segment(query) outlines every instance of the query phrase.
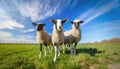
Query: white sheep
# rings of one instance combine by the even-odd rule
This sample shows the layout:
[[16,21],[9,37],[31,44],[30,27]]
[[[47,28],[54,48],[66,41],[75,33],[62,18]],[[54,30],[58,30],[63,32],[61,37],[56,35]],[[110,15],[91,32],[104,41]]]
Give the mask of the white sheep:
[[[72,22],[71,23],[72,25],[72,29],[66,32],[64,32],[64,38],[65,36],[64,44],[67,44],[71,46],[71,55],[76,55],[76,47],[78,43],[81,39],[81,33],[80,24],[84,22],[82,21],[81,21],[77,19],[75,20]],[[63,50],[64,52],[64,49]]]
[[34,22],[32,24],[36,26],[37,34],[36,39],[39,44],[40,44],[40,52],[39,57],[41,57],[42,53],[42,45],[44,45],[44,56],[46,56],[46,48],[48,45],[49,49],[50,47],[49,48],[50,44],[52,44],[51,40],[51,36],[46,32],[45,32],[44,28],[45,24],[38,24]]
[[49,20],[53,23],[54,23],[52,35],[52,42],[55,50],[54,61],[55,62],[57,58],[57,55],[60,56],[60,50],[59,49],[60,45],[62,45],[64,41],[64,37],[63,28],[63,24],[69,19],[60,20],[62,19],[58,19],[56,20],[53,19]]

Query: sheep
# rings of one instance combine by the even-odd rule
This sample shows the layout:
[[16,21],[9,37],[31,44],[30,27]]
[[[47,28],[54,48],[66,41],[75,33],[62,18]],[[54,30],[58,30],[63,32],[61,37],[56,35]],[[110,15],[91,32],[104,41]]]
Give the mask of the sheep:
[[[65,44],[69,45],[71,48],[71,55],[76,55],[76,47],[78,43],[81,39],[81,33],[80,24],[84,22],[85,21],[81,21],[77,19],[75,20],[72,22],[71,21],[72,27],[72,29],[66,32],[64,32],[64,39],[65,37],[64,44]],[[64,52],[64,49],[63,50]]]
[[[64,19],[65,20],[57,19],[58,20],[50,19],[51,22],[55,25],[53,26],[53,32],[52,32],[52,43],[54,47],[54,50],[55,50],[55,54],[54,54],[54,62],[56,62],[56,59],[57,59],[57,55],[60,56],[60,50],[59,50],[60,45],[62,45],[64,43],[64,33],[63,33],[63,25],[69,19]],[[58,53],[58,54],[57,53]]]
[[[49,48],[51,47],[49,47],[51,43],[52,44],[52,42],[51,42],[51,35],[49,35],[47,32],[45,32],[44,27],[45,26],[45,23],[44,24],[38,24],[34,22],[32,24],[36,26],[36,30],[37,30],[37,35],[36,35],[36,39],[37,41],[40,44],[40,54],[39,54],[39,59],[42,56],[42,45],[44,45],[44,56],[46,56],[46,48],[48,46]],[[49,45],[49,46],[48,45]]]

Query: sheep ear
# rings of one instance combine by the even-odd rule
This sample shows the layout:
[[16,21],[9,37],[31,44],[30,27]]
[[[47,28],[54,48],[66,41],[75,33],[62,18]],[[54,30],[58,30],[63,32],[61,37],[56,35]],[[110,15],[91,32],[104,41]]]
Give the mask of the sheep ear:
[[56,20],[52,19],[50,19],[51,22],[55,24],[56,22]]
[[83,21],[83,20],[79,22],[81,23],[85,22]]
[[45,26],[45,23],[42,25]]
[[74,24],[74,22],[71,22],[71,24]]
[[65,18],[65,19],[61,21],[64,23],[68,21],[68,18]]
[[36,26],[37,24],[34,22],[31,23]]

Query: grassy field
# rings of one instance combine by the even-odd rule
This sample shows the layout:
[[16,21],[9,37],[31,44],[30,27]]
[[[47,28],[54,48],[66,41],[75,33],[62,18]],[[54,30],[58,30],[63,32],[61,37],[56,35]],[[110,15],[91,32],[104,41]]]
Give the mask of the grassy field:
[[66,54],[64,54],[62,53],[60,57],[58,59],[56,63],[53,62],[53,58],[54,54],[52,53],[51,55],[48,51],[47,53],[48,55],[46,57],[42,56],[42,58],[40,58],[38,57],[39,53],[39,47],[36,43],[36,45],[32,44],[25,44],[27,45],[21,44],[0,44],[0,69],[106,69],[111,68],[120,67],[120,44],[82,44],[77,46],[77,55],[75,56],[71,56],[69,53],[69,48],[67,49]]

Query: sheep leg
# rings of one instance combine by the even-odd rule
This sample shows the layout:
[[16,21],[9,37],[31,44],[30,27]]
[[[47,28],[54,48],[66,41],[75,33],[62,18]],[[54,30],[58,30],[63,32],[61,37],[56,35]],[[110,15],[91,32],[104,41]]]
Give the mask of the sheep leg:
[[62,50],[62,46],[59,46],[58,48],[61,52]]
[[42,53],[42,44],[40,44],[40,50],[39,59],[41,57]]
[[44,56],[46,56],[46,47],[44,47]]
[[70,48],[70,44],[66,44],[65,47],[65,52]]
[[71,54],[72,56],[73,54],[73,49],[74,51],[73,46],[73,44],[69,45],[71,46],[71,52],[70,50]]
[[76,55],[76,49],[77,41],[74,46],[74,55]]
[[51,50],[50,44],[48,47],[50,53],[52,53]]
[[63,53],[65,53],[68,48],[68,44],[64,44],[63,49]]
[[65,43],[63,46],[63,53],[65,53]]
[[76,47],[74,47],[73,54],[76,55]]
[[56,47],[58,48],[58,56],[60,56],[60,46]]
[[53,51],[53,44],[51,47],[51,54]]
[[55,51],[54,58],[54,62],[56,62],[57,56],[57,45],[54,46]]
[[44,50],[44,56],[46,56],[46,49],[47,45],[45,43]]
[[53,49],[53,46],[50,46],[51,51],[50,49],[51,53],[52,53]]

